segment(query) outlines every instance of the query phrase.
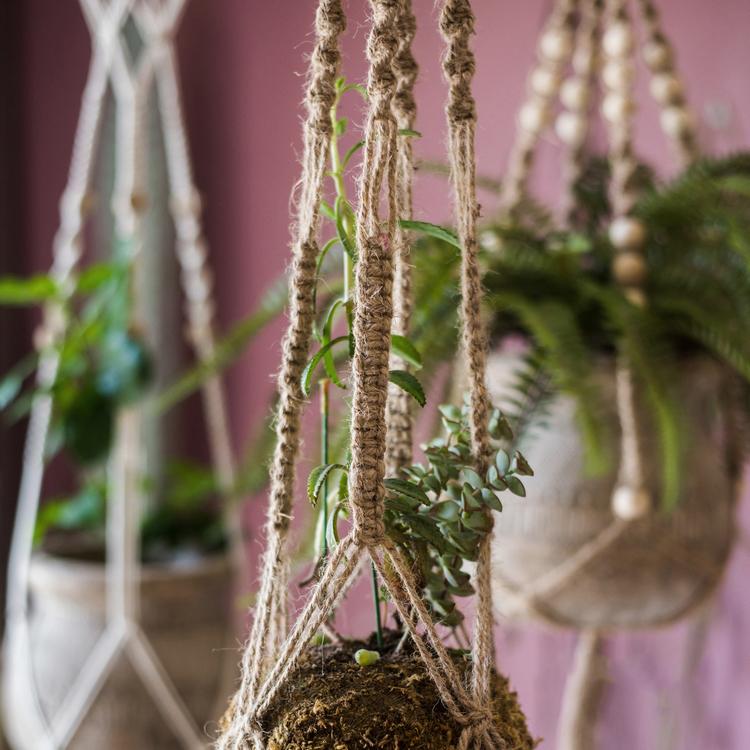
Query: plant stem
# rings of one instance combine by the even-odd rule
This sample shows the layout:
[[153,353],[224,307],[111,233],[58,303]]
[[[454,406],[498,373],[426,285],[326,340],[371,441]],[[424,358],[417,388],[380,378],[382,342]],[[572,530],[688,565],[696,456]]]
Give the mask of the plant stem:
[[[320,391],[321,397],[320,401],[321,407],[321,460],[324,465],[329,463],[329,418],[330,414],[329,397],[329,390],[330,380],[326,378],[319,381]],[[321,556],[325,558],[328,554],[328,548],[327,531],[329,510],[328,505],[328,482],[327,478],[323,484],[321,509],[322,517],[322,529]]]
[[[339,141],[337,127],[338,116],[337,110],[341,97],[340,90],[331,109],[331,119],[333,128],[330,141],[331,176],[335,186],[337,196],[347,201],[346,188],[339,149]],[[348,253],[343,251],[343,267],[344,289],[343,296],[346,301],[351,300],[351,290],[353,286],[353,265]],[[351,227],[347,215],[344,219],[344,228],[347,233],[351,233]]]
[[376,640],[379,648],[383,648],[383,636],[380,607],[380,597],[377,571],[373,563],[371,563],[372,589],[376,620]]

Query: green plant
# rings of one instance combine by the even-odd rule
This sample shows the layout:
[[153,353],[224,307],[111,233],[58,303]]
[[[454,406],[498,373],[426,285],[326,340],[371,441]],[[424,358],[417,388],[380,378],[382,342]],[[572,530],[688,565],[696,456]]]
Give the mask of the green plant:
[[[518,451],[511,459],[498,443],[493,464],[484,478],[473,469],[469,443],[468,408],[440,407],[446,436],[423,446],[428,463],[409,466],[400,476],[386,478],[385,520],[387,532],[417,571],[426,600],[437,620],[454,629],[462,623],[462,615],[453,598],[473,593],[465,563],[477,559],[480,542],[493,526],[489,511],[503,508],[497,493],[507,490],[519,495],[526,494],[519,476],[532,472]],[[344,361],[354,354],[353,326],[352,274],[357,262],[356,241],[356,216],[346,194],[345,169],[363,143],[357,142],[342,156],[338,150],[348,124],[336,114],[338,106],[345,93],[360,88],[337,81],[337,99],[332,109],[331,176],[334,198],[322,204],[322,213],[331,223],[335,235],[321,247],[317,265],[319,288],[326,262],[338,251],[341,256],[342,294],[326,301],[313,332],[318,344],[302,374],[302,391],[307,396],[313,395],[317,382],[321,406],[321,464],[312,471],[308,480],[308,498],[319,513],[318,571],[331,548],[339,543],[339,523],[349,515],[349,459],[345,440],[333,451],[330,439],[332,414],[347,432],[348,428],[348,404],[344,403],[334,412],[331,402],[331,385],[346,391],[347,380],[333,354],[342,352]],[[419,406],[426,406],[425,387],[413,373],[423,369],[424,362],[414,339],[392,333],[391,349],[411,369],[390,371],[389,380],[410,395]],[[372,580],[377,644],[382,647],[384,618],[380,609],[388,597],[372,567]],[[490,431],[496,439],[512,439],[509,424],[498,411],[493,411]],[[458,245],[451,232],[416,222],[408,228],[417,229],[429,226],[446,240]],[[400,131],[399,137],[418,137],[415,131]],[[420,320],[434,328],[434,316]],[[435,311],[444,307],[443,300],[435,300]],[[439,264],[433,270],[440,275],[445,269]],[[439,352],[432,352],[434,362],[441,360]],[[337,325],[344,329],[335,336]]]
[[[39,545],[49,534],[61,531],[83,533],[96,545],[103,545],[106,515],[107,479],[105,464],[112,450],[117,413],[126,405],[145,400],[152,382],[152,357],[142,335],[130,324],[132,263],[127,242],[117,243],[112,261],[93,265],[62,283],[50,275],[0,279],[0,305],[49,306],[49,313],[66,321],[62,335],[38,342],[38,349],[24,358],[0,380],[0,405],[13,420],[25,416],[35,398],[49,397],[53,406],[46,448],[46,461],[64,453],[76,471],[78,488],[69,496],[49,499],[41,506],[34,537]],[[220,494],[212,471],[184,463],[169,467],[159,502],[146,510],[142,523],[142,555],[148,561],[187,547],[210,551],[224,546],[224,533],[214,499]],[[57,361],[55,376],[50,384],[29,379],[42,362]],[[149,477],[144,477],[144,490],[149,490]]]
[[[386,531],[409,561],[411,569],[418,572],[418,579],[436,620],[454,629],[462,623],[463,615],[456,605],[455,598],[474,594],[465,563],[477,561],[481,540],[492,529],[492,521],[486,510],[502,511],[502,503],[498,495],[506,490],[523,498],[525,489],[520,477],[534,474],[520,451],[509,452],[504,448],[513,443],[513,435],[509,422],[496,408],[492,411],[488,428],[494,440],[492,462],[484,476],[480,476],[474,468],[469,441],[469,406],[444,405],[439,407],[445,435],[422,446],[427,463],[416,463],[405,469],[403,476],[386,478],[385,519]],[[313,470],[308,480],[308,496],[313,506],[317,504],[327,478],[337,474],[339,479],[326,532],[329,547],[339,543],[339,521],[349,515],[348,464],[322,464]]]
[[[649,270],[646,286],[648,304],[644,310],[629,303],[610,275],[614,252],[608,238],[609,204],[607,198],[608,169],[603,159],[592,159],[576,187],[579,202],[575,229],[559,230],[541,208],[527,204],[527,217],[512,225],[493,222],[484,227],[481,252],[494,338],[517,334],[524,336],[531,346],[530,358],[517,381],[518,414],[509,416],[516,426],[528,423],[529,396],[541,408],[553,393],[562,391],[576,397],[578,418],[592,471],[602,471],[610,465],[609,441],[600,412],[602,395],[593,376],[595,359],[622,351],[642,386],[658,424],[662,456],[663,502],[668,507],[678,498],[683,432],[673,391],[674,371],[683,355],[700,350],[718,358],[746,381],[750,380],[750,343],[745,335],[750,319],[750,154],[737,154],[726,158],[699,162],[670,183],[660,185],[646,167],[638,173],[643,196],[634,210],[647,229],[646,256]],[[444,229],[422,225],[423,235],[414,252],[414,257],[443,257],[446,264],[452,261],[452,273],[446,273],[444,294],[450,294],[456,282],[457,266],[453,244]],[[441,296],[441,291],[433,285],[430,296]],[[424,296],[416,301],[418,309],[426,304]]]

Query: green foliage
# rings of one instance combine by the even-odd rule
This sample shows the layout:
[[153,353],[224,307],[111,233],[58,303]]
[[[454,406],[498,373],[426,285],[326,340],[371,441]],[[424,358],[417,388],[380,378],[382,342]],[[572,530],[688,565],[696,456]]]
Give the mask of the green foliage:
[[[390,477],[385,480],[385,520],[387,533],[406,555],[417,575],[427,600],[436,618],[447,626],[456,627],[464,618],[454,599],[473,594],[469,573],[465,571],[466,563],[477,560],[481,541],[492,528],[491,511],[502,511],[499,494],[508,491],[520,497],[526,496],[521,477],[534,475],[531,468],[519,450],[505,450],[514,438],[508,420],[496,409],[492,411],[489,426],[494,443],[492,463],[483,477],[476,472],[470,446],[468,404],[460,408],[450,405],[439,406],[445,434],[422,447],[428,462],[409,466],[401,477]],[[322,483],[331,471],[338,470],[345,479],[349,466],[330,464],[314,468],[308,482],[308,494],[314,503]],[[331,518],[328,541],[334,546],[339,540],[337,525],[339,518],[349,515],[348,493],[339,491]]]
[[[227,543],[219,505],[215,501],[220,491],[212,470],[200,465],[181,461],[172,463],[168,468],[164,491],[158,503],[147,509],[141,521],[141,554],[143,561],[155,561],[171,558],[175,553],[196,552],[204,554],[222,550]],[[51,499],[42,506],[36,521],[34,538],[36,544],[40,544],[48,534],[58,532],[86,533],[95,543],[103,545],[107,510],[107,484],[106,473],[101,467],[90,471],[83,479],[80,488],[70,496]],[[146,480],[142,489],[146,492],[151,491],[150,482]]]
[[[578,418],[592,472],[607,469],[614,458],[602,415],[602,395],[593,376],[596,361],[621,352],[629,362],[647,398],[660,439],[664,505],[669,506],[678,498],[685,436],[673,386],[680,359],[691,352],[706,351],[750,382],[750,261],[750,154],[741,153],[722,159],[698,162],[669,184],[658,184],[650,170],[641,168],[637,179],[643,195],[634,212],[647,227],[646,255],[649,271],[646,287],[648,307],[641,311],[628,302],[610,276],[614,251],[608,239],[609,205],[607,194],[608,170],[606,160],[592,158],[577,186],[578,207],[575,230],[558,230],[539,207],[527,201],[517,221],[510,225],[491,224],[481,233],[481,255],[494,339],[517,333],[532,344],[526,371],[516,381],[513,423],[521,436],[557,391],[573,395],[578,405]],[[442,266],[443,273],[417,289],[417,320],[424,329],[433,329],[433,319],[444,330],[455,325],[458,260],[452,243],[431,229],[417,242],[414,253],[416,263],[424,252],[427,271]],[[453,358],[455,347],[447,347],[439,353],[445,360]]]
[[35,304],[54,301],[67,323],[64,335],[48,345],[43,354],[54,356],[58,362],[56,377],[48,390],[32,383],[24,393],[25,382],[38,363],[37,354],[28,355],[0,381],[0,408],[10,408],[21,403],[25,411],[35,396],[50,395],[53,401],[52,436],[51,445],[58,449],[65,449],[79,465],[87,466],[99,463],[108,455],[112,441],[115,416],[118,408],[143,395],[151,380],[151,357],[140,334],[128,326],[130,264],[128,257],[119,257],[110,262],[93,266],[74,279],[70,291],[63,295],[52,277],[38,276],[27,279],[3,279],[0,302]]
[[[128,243],[118,241],[113,260],[89,266],[62,286],[49,276],[0,280],[0,304],[53,304],[66,323],[63,335],[47,343],[41,353],[30,353],[0,380],[0,407],[17,416],[27,410],[36,397],[52,397],[52,417],[45,455],[49,459],[62,451],[71,460],[78,475],[78,488],[70,496],[52,499],[42,505],[35,528],[35,541],[40,544],[50,532],[76,532],[103,544],[106,515],[107,484],[105,463],[111,452],[117,415],[121,408],[144,398],[153,378],[152,356],[141,333],[130,325],[132,263]],[[142,519],[142,545],[144,559],[156,559],[187,546],[207,553],[224,545],[223,523],[214,502],[219,489],[211,470],[178,462],[170,467],[159,498]],[[41,357],[53,357],[58,363],[54,380],[48,387],[30,381],[30,376],[37,368]],[[152,492],[148,478],[144,478],[144,491]],[[225,356],[225,350],[218,351],[217,357]]]

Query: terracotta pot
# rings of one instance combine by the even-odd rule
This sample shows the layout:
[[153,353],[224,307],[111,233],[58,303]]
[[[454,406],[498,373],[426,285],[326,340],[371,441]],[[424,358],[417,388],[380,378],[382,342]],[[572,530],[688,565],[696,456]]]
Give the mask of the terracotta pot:
[[[737,477],[734,420],[737,416],[736,381],[722,366],[704,356],[684,360],[675,385],[682,410],[685,444],[681,496],[673,512],[660,511],[660,457],[656,431],[644,404],[640,405],[642,453],[647,484],[657,508],[644,519],[633,523],[608,547],[557,590],[530,603],[512,596],[517,587],[521,592],[566,561],[613,522],[611,503],[619,454],[619,423],[616,415],[614,365],[611,359],[600,362],[597,378],[605,397],[603,418],[609,426],[614,450],[611,471],[602,476],[587,476],[583,444],[575,418],[575,402],[569,397],[556,397],[544,421],[521,448],[537,474],[526,482],[527,498],[504,498],[504,511],[497,515],[493,545],[493,576],[497,606],[502,616],[538,616],[548,621],[577,627],[626,628],[665,624],[683,616],[703,600],[717,586],[732,548]],[[519,359],[497,352],[490,357],[488,379],[494,401],[499,407],[508,396],[510,377]]]
[[[3,708],[6,733],[14,750],[38,750],[41,730],[35,713],[29,709],[33,700],[32,679],[36,680],[42,709],[47,717],[53,716],[61,705],[105,624],[105,570],[103,565],[39,553],[33,557],[30,570],[30,613],[31,665],[25,657],[16,629],[9,628],[4,649]],[[199,728],[215,717],[231,691],[231,668],[227,668],[227,647],[231,629],[230,604],[232,577],[228,561],[223,557],[198,559],[183,565],[145,565],[142,571],[141,596],[141,626]],[[128,750],[154,748],[166,750],[182,748],[127,658],[122,655],[70,745],[81,750]]]

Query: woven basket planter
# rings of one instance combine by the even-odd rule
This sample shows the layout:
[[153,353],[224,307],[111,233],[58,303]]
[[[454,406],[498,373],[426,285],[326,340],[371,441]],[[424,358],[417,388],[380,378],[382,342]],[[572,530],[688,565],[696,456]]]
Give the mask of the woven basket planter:
[[[496,520],[493,548],[493,577],[498,611],[504,616],[537,616],[551,622],[583,628],[634,628],[666,624],[679,618],[700,603],[717,586],[732,548],[737,477],[731,460],[735,439],[731,416],[736,383],[719,364],[702,356],[685,359],[676,386],[685,426],[685,450],[680,500],[670,514],[658,508],[644,519],[631,523],[615,541],[558,589],[531,602],[524,595],[535,581],[556,569],[613,522],[611,503],[617,466],[603,476],[589,477],[584,469],[584,450],[575,420],[575,404],[570,397],[558,397],[532,439],[522,448],[537,475],[526,482],[527,498],[510,498]],[[660,493],[658,440],[644,408],[640,416],[642,451],[648,487],[658,507]],[[597,376],[604,396],[605,419],[611,426],[613,448],[618,449],[619,425],[616,417],[614,363],[603,359]],[[487,374],[494,400],[500,406],[508,393],[509,378],[518,360],[499,351],[492,356]]]
[[[54,716],[71,689],[80,670],[105,625],[105,567],[101,564],[37,553],[32,560],[30,575],[30,629],[33,677],[11,633],[5,644],[5,667],[3,681],[3,708],[6,733],[14,750],[38,750],[41,729],[29,707],[34,695],[29,681],[35,678],[45,716]],[[145,565],[142,570],[141,597],[142,625],[175,687],[200,728],[216,715],[216,705],[232,688],[225,683],[230,674],[224,661],[230,633],[230,603],[232,576],[225,557],[202,559],[183,566]],[[116,750],[151,748],[169,750],[181,748],[126,656],[122,654],[76,734],[71,747]]]

